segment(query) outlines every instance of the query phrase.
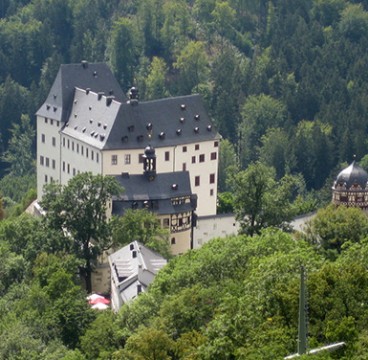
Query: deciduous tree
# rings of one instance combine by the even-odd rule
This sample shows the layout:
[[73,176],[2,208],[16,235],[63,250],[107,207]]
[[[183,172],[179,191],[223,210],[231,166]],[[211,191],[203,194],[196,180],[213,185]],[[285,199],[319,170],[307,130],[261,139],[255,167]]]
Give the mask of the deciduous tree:
[[91,275],[93,266],[93,262],[102,251],[108,249],[111,245],[111,224],[107,218],[107,208],[108,202],[114,194],[118,194],[121,190],[117,182],[113,177],[98,175],[93,175],[90,173],[81,173],[72,178],[65,187],[54,183],[47,185],[41,204],[46,211],[45,221],[48,226],[63,233],[65,237],[71,237],[74,242],[74,251],[77,257],[84,260],[84,264],[80,267],[81,273],[85,279],[87,291],[91,293]]

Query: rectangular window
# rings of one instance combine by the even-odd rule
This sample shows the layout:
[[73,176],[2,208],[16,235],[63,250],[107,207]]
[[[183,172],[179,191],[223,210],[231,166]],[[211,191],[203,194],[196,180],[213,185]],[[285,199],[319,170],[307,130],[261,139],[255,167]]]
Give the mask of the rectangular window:
[[79,152],[79,145],[77,142],[76,146],[76,150],[78,154]]
[[56,144],[56,138],[54,137],[52,137],[52,146],[54,146],[55,148]]
[[42,156],[40,156],[40,165],[44,165],[44,157]]
[[195,186],[200,186],[200,176],[195,176]]
[[111,155],[111,165],[117,165],[118,161],[118,159],[117,155]]
[[195,144],[195,150],[199,150],[199,144]]
[[59,127],[59,121],[57,121],[56,124],[57,127]]
[[201,154],[199,157],[199,162],[204,162],[205,160],[205,154]]
[[86,158],[90,157],[89,156],[88,152],[90,152],[88,150],[90,149],[86,148]]
[[94,152],[95,151],[91,150],[91,160],[94,160]]
[[45,160],[47,161],[45,163],[46,167],[49,167],[50,163],[49,164],[49,159],[47,156]]
[[45,134],[41,134],[41,142],[44,143],[45,143]]
[[84,153],[84,148],[82,144],[81,149],[81,154],[83,157]]
[[96,162],[99,163],[99,153],[96,152]]
[[74,177],[76,174],[76,169],[74,167],[72,172],[73,174]]
[[217,141],[214,142],[214,147],[218,147],[219,146],[219,142]]
[[214,189],[210,189],[210,196],[213,196],[214,194]]
[[186,169],[186,163],[183,163],[182,166],[182,171],[186,171],[187,167]]
[[67,172],[69,175],[70,171],[70,165],[68,162],[67,167]]
[[63,161],[62,165],[62,169],[64,173],[65,171],[65,161]]
[[165,153],[165,161],[169,161],[170,159],[170,153],[171,152],[167,151]]
[[131,162],[131,155],[129,154],[125,154],[124,157],[124,161],[125,165],[129,165]]
[[163,227],[167,228],[168,226],[169,228],[169,218],[164,218],[163,221]]
[[194,156],[192,156],[192,163],[196,163],[196,157]]
[[50,119],[50,124],[53,125],[53,119]]
[[63,138],[63,147],[65,147],[65,138]]
[[69,150],[70,146],[70,141],[68,138],[67,143],[67,147]]
[[74,151],[74,141],[72,141],[72,151]]
[[210,156],[211,160],[216,160],[217,158],[217,153],[216,152],[212,152],[211,154],[211,158]]
[[187,152],[187,146],[183,146],[183,152]]
[[49,182],[48,181],[48,176],[46,175],[45,174],[44,179],[45,183]]
[[143,154],[139,154],[139,163],[143,163],[144,161]]
[[48,118],[45,118],[45,122],[47,125],[48,121]]
[[56,166],[56,162],[53,158],[52,160],[52,169],[55,169]]
[[210,184],[214,184],[215,182],[215,174],[210,174],[209,176],[209,180]]

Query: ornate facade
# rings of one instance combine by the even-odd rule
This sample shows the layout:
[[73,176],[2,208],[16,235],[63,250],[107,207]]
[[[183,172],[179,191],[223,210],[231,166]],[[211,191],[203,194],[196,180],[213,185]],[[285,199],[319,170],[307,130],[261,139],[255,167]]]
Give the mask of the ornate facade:
[[338,175],[333,185],[332,190],[332,202],[337,205],[344,205],[350,207],[358,207],[364,210],[368,209],[368,185],[367,187],[368,176],[367,172],[354,161],[349,165],[349,166],[341,171]]

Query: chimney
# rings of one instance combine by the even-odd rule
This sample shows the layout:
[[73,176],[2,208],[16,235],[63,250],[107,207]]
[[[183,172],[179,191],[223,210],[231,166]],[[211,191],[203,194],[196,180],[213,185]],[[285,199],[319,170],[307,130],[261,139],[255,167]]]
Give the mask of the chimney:
[[110,95],[111,96],[107,96],[106,99],[106,105],[109,106],[110,106],[115,97]]
[[87,69],[88,67],[88,61],[84,60],[83,61],[82,59],[81,64],[84,69]]
[[139,99],[138,89],[134,87],[132,87],[129,91],[129,102],[132,106],[137,105],[138,105],[138,97]]

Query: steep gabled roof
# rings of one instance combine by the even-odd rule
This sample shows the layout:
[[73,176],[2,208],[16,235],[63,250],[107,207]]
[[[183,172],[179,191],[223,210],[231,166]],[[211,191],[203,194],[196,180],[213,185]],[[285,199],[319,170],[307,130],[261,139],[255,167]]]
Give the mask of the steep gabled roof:
[[71,109],[71,113],[65,126],[62,130],[62,133],[87,143],[97,148],[101,149],[104,147],[112,129],[113,125],[120,108],[121,104],[120,102],[115,100],[111,97],[96,93],[92,91],[88,91],[76,88]]
[[187,96],[174,97],[151,101],[141,102],[126,102],[121,105],[120,111],[108,138],[105,145],[105,149],[136,148],[148,143],[155,147],[175,146],[175,145],[219,139],[220,136],[214,127],[201,99],[200,95],[191,95]]
[[76,87],[83,89],[89,89],[95,93],[99,93],[103,92],[107,95],[113,95],[119,101],[126,101],[126,98],[121,88],[108,66],[104,63],[95,63],[89,64],[85,61],[80,64],[65,64],[61,65],[47,98],[45,102],[39,109],[36,114],[40,116],[47,117],[61,121],[66,122],[70,113],[74,97],[74,92]]
[[152,281],[159,270],[166,265],[167,261],[162,256],[146,247],[137,241],[134,241],[109,256],[109,261],[113,283],[117,288],[124,303],[130,301],[138,295],[138,286],[142,292],[143,292]]

